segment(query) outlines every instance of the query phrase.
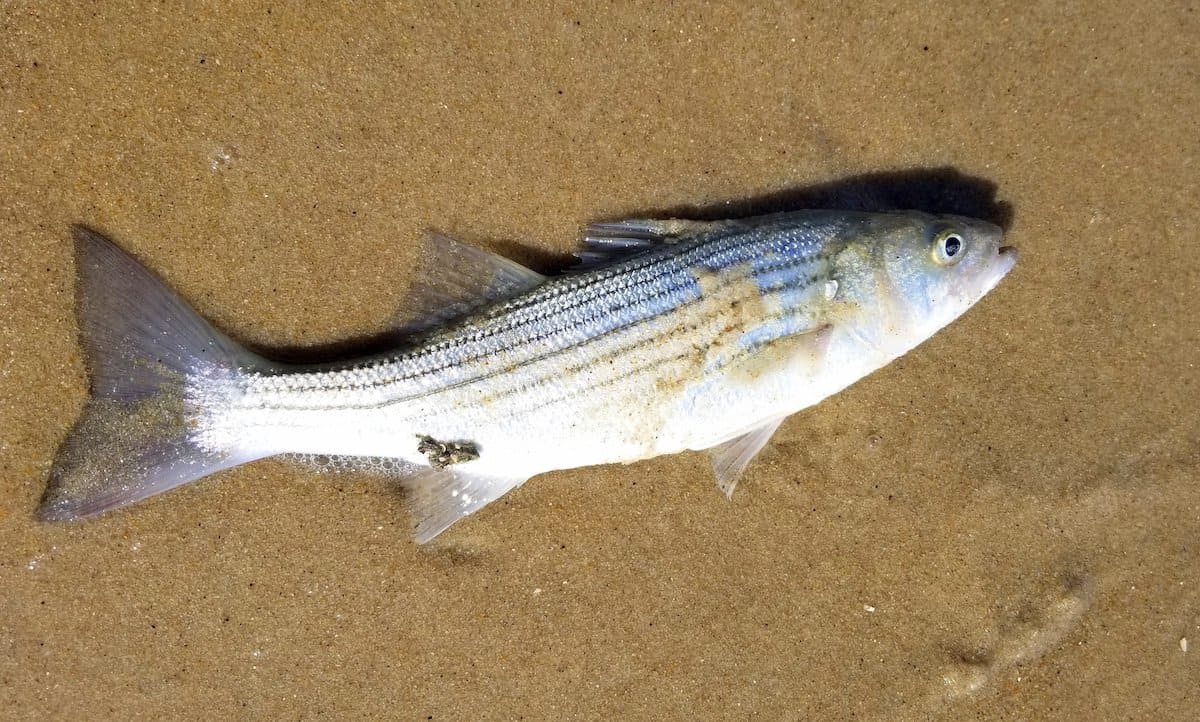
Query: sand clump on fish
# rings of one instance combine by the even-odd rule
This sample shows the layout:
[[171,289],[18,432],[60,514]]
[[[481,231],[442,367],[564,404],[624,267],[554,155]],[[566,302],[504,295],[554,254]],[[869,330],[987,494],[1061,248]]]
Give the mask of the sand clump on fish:
[[728,221],[634,220],[588,226],[580,266],[554,278],[543,276],[501,256],[435,235],[409,299],[417,311],[397,349],[358,359],[318,365],[290,365],[258,356],[217,331],[143,266],[95,231],[76,228],[77,315],[91,383],[91,398],[54,462],[39,515],[48,521],[93,516],[252,460],[283,454],[325,459],[327,466],[383,470],[401,477],[409,492],[418,541],[424,542],[537,474],[565,468],[638,460],[689,450],[710,450],[718,486],[727,495],[784,418],[838,391],[915,347],[975,304],[1014,266],[1016,252],[1001,245],[1001,229],[981,220],[916,212],[799,211]]

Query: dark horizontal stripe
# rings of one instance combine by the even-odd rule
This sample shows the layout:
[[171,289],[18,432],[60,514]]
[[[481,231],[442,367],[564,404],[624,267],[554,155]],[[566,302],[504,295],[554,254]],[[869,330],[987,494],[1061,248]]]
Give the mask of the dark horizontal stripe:
[[[492,402],[501,402],[525,388],[542,385],[554,378],[575,374],[589,366],[606,363],[641,346],[651,345],[663,338],[681,330],[677,325],[670,330],[648,336],[639,336],[602,354],[570,367],[548,369],[545,374],[528,379],[518,377],[519,370],[580,348],[583,344],[567,346],[509,365],[503,369],[487,372],[456,383],[397,399],[391,399],[370,404],[299,406],[270,406],[274,410],[283,410],[370,409],[381,408],[398,403],[409,402],[447,391],[511,374],[514,378],[508,388],[502,388],[488,395]],[[594,343],[623,332],[661,320],[666,313],[619,327],[589,339],[584,344]],[[801,290],[813,286],[818,276],[811,274],[805,276],[797,276],[792,282],[771,290],[776,293]],[[764,316],[759,323],[764,324],[794,316],[805,309],[786,309]],[[703,303],[703,297],[681,304],[668,313],[684,319],[695,304]],[[361,389],[357,387],[325,387],[317,390],[332,393],[341,391],[350,392]],[[727,333],[732,329],[724,329],[719,333]],[[801,266],[799,262],[791,265]]]
[[[520,339],[520,346],[535,348],[555,336],[562,334],[600,316],[611,313],[613,306],[652,302],[674,294],[681,294],[687,286],[695,285],[694,271],[674,261],[674,274],[679,282],[654,293],[631,298],[627,295],[615,298],[615,303],[591,308],[592,313],[582,320],[572,315],[571,310],[588,309],[588,304],[580,303],[511,327],[508,331],[493,329],[462,346],[467,355],[447,359],[441,364],[370,382],[352,382],[348,384],[331,385],[334,375],[378,369],[387,363],[311,373],[287,378],[290,388],[279,389],[286,393],[313,391],[358,391],[403,383],[438,374],[455,367],[466,369],[481,360],[497,353],[495,349],[478,349],[470,346],[502,333],[514,333],[523,326],[551,323],[550,327]],[[412,368],[439,350],[450,351],[471,326],[453,330],[454,336],[433,346],[420,349],[411,355],[389,363]],[[767,267],[756,270],[756,274],[803,267],[820,259],[819,253],[793,257]],[[660,312],[608,330],[593,337],[598,338],[662,316]],[[538,361],[576,346],[565,345],[541,355],[518,362],[517,367]],[[454,385],[485,379],[502,372],[493,372],[458,380]],[[795,283],[771,287],[771,291],[799,288]],[[634,286],[652,286],[657,279],[640,279]],[[684,300],[669,313],[688,306],[693,300]],[[309,381],[297,386],[296,381]]]

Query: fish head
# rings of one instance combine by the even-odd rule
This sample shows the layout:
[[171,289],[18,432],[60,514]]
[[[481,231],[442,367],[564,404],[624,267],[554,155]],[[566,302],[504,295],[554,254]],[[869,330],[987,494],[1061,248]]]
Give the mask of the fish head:
[[1000,227],[986,221],[954,215],[932,215],[914,212],[890,215],[871,253],[876,272],[882,271],[876,279],[878,300],[892,327],[888,330],[902,346],[910,347],[927,338],[962,314],[996,286],[1015,264],[1017,256],[1015,248],[1002,246],[1003,233]]

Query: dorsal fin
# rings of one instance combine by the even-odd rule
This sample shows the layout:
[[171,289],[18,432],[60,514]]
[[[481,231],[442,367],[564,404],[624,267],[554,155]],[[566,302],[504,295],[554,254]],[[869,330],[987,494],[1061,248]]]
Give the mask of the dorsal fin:
[[570,270],[577,272],[605,265],[634,256],[659,245],[673,243],[683,238],[692,236],[716,226],[720,222],[708,222],[677,219],[662,220],[644,219],[632,219],[620,221],[592,223],[585,227],[582,238],[583,248],[574,254],[581,262]]
[[494,302],[517,295],[543,283],[546,277],[509,259],[438,233],[430,233],[413,270],[413,280],[405,298],[404,306],[394,319],[400,333],[413,333],[425,330]]

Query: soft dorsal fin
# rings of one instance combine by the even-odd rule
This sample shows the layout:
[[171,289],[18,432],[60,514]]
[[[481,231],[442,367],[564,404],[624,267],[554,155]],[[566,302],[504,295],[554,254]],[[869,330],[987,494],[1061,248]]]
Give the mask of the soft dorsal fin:
[[473,311],[490,303],[517,295],[543,283],[546,277],[509,259],[438,233],[431,233],[413,270],[413,281],[407,293],[403,309],[396,315],[395,324],[403,334],[418,332]]
[[588,269],[625,259],[659,245],[673,243],[683,238],[693,236],[718,225],[721,222],[709,222],[675,219],[664,220],[642,219],[632,219],[620,221],[592,223],[585,227],[582,238],[583,249],[574,254],[580,259],[580,264],[571,270],[578,271]]
[[765,446],[784,419],[780,418],[767,422],[738,437],[710,449],[713,469],[718,487],[727,497],[731,497],[740,477],[755,457]]

